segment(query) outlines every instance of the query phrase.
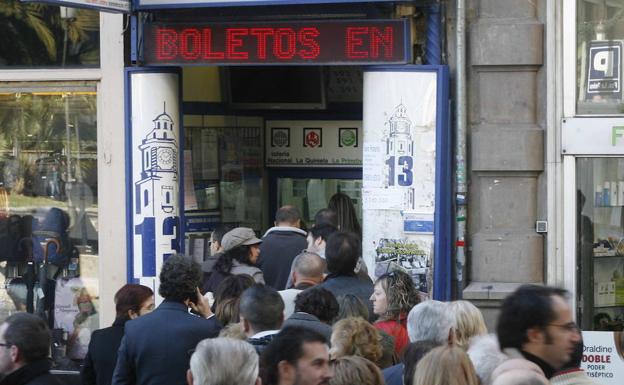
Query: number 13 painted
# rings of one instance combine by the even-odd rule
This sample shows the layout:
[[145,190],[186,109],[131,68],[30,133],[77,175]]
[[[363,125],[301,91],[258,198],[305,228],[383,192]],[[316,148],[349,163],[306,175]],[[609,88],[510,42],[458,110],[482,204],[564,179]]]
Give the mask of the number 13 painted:
[[[395,156],[391,156],[385,161],[389,168],[388,183],[389,186],[394,186],[397,178],[398,177],[398,182],[397,180],[399,186],[411,186],[413,183],[413,158],[410,156],[402,156],[398,157],[398,160]],[[399,166],[399,171],[398,175],[395,171],[395,166]]]

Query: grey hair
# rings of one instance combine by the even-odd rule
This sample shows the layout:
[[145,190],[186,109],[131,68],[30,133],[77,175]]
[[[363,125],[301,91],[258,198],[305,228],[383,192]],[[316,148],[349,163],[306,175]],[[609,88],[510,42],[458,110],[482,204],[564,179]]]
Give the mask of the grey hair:
[[254,385],[258,377],[259,369],[259,360],[258,355],[253,347],[248,342],[229,338],[220,337],[218,338],[205,339],[199,342],[190,360],[190,367],[195,385],[229,385],[233,384],[242,385]]
[[441,345],[448,342],[449,333],[452,328],[453,321],[446,303],[434,300],[428,300],[418,304],[412,308],[408,315],[407,322],[407,330],[410,342],[429,340]]
[[492,374],[495,368],[509,358],[500,350],[498,340],[495,334],[488,334],[486,335],[473,337],[470,342],[467,352],[471,360],[482,385],[490,385],[492,382]]

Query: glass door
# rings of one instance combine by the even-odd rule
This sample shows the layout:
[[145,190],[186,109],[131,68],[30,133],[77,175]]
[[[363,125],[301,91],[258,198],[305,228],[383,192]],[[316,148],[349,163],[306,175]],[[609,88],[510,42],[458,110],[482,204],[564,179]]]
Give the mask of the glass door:
[[576,159],[577,208],[577,271],[578,315],[583,330],[609,331],[622,331],[624,327],[624,158],[580,158]]
[[315,214],[322,208],[326,208],[331,197],[338,192],[348,195],[356,208],[358,220],[362,222],[362,211],[361,192],[362,186],[361,171],[353,170],[342,171],[336,170],[320,170],[284,170],[272,176],[270,186],[270,200],[271,204],[269,217],[273,219],[273,215],[277,208],[286,205],[293,205],[298,208],[307,227],[313,226]]

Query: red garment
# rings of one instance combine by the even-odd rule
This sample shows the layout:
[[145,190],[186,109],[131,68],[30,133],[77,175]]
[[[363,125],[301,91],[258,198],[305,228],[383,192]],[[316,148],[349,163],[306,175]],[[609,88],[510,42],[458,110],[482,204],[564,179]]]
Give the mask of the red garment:
[[401,314],[399,321],[393,319],[393,320],[378,321],[373,324],[378,329],[383,331],[394,338],[395,342],[394,346],[394,350],[399,358],[401,357],[405,348],[409,343],[408,333],[406,327],[406,316]]

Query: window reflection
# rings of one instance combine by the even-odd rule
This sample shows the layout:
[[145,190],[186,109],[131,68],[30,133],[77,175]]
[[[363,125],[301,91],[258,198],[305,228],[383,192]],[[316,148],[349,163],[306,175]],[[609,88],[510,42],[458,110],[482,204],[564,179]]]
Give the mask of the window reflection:
[[0,2],[0,35],[2,39],[0,46],[0,68],[5,67],[13,68],[18,67],[97,67],[99,63],[99,12],[91,10],[54,6],[50,6],[34,3],[22,3],[18,0],[5,0]]
[[624,0],[605,1],[587,0],[577,0],[577,90],[578,97],[577,108],[578,114],[624,114],[624,105],[622,101],[622,61],[624,49],[623,43],[624,37]]
[[[98,328],[98,258],[96,104],[95,86],[87,84],[66,85],[42,84],[27,86],[7,83],[0,86],[0,233],[0,320],[17,311],[29,311],[40,315],[46,319],[53,330],[54,340],[53,355],[59,367],[71,369],[74,361],[84,357],[92,329]],[[15,92],[18,88],[30,92]]]

